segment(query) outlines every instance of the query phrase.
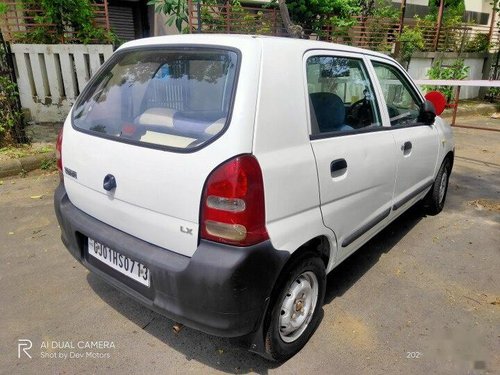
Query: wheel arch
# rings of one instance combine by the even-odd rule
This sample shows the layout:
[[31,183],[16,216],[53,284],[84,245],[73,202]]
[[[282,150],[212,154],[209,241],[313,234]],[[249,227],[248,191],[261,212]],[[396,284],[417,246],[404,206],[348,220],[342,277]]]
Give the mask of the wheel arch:
[[454,150],[450,150],[446,155],[443,160],[443,162],[447,160],[451,161],[450,162],[450,172],[453,168],[454,162]]
[[271,305],[276,296],[285,277],[286,280],[286,274],[294,264],[303,258],[310,256],[317,257],[322,260],[326,271],[332,258],[332,247],[327,235],[318,235],[303,244],[294,251],[288,258],[281,268],[272,289],[270,296]]
[[332,252],[335,248],[335,243],[333,247],[327,235],[318,235],[317,236],[305,242],[294,251],[290,255],[282,267],[277,276],[268,300],[259,329],[255,333],[253,340],[257,345],[252,346],[250,350],[256,352],[269,359],[273,360],[266,351],[265,337],[266,331],[270,323],[272,309],[279,296],[282,286],[288,277],[290,272],[296,265],[296,264],[309,257],[316,257],[320,259],[325,268],[325,274],[332,257]]

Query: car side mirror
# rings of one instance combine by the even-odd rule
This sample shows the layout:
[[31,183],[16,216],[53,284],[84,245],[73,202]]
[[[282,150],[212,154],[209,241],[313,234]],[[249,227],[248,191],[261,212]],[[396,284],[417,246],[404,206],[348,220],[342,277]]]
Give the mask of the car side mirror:
[[436,112],[433,103],[428,100],[426,100],[421,106],[419,116],[417,121],[426,125],[431,125],[434,123],[436,116]]

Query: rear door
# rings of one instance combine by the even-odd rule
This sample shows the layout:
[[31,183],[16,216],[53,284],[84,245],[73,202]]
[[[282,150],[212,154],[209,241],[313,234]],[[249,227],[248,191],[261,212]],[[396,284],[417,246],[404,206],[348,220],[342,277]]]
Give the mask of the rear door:
[[[138,48],[119,52],[91,83],[78,100],[65,126],[62,155],[66,189],[71,202],[83,211],[103,222],[148,242],[188,256],[194,252],[198,243],[198,226],[201,195],[206,178],[213,168],[236,153],[250,152],[253,119],[239,113],[232,118],[238,122],[239,127],[228,128],[236,90],[236,73],[240,64],[239,53],[233,49],[175,47],[163,48],[157,46],[153,48]],[[247,88],[255,84],[243,77],[242,86]],[[112,176],[116,184],[115,188],[108,184]],[[250,66],[250,75],[259,75]],[[228,148],[227,138],[235,139]]]
[[328,52],[309,52],[305,59],[310,112],[311,116],[311,145],[316,159],[320,193],[321,209],[325,225],[336,233],[339,252],[339,261],[347,256],[383,226],[390,213],[396,171],[394,137],[382,125],[378,103],[366,67],[366,62],[362,56],[355,54]]
[[439,151],[439,136],[435,125],[427,125],[419,122],[419,113],[423,100],[421,96],[403,71],[396,65],[386,60],[373,58],[372,63],[383,94],[384,108],[387,112],[391,129],[390,133],[394,137],[397,159],[397,175],[394,196],[394,202],[393,207],[395,211],[413,204],[415,199],[423,194],[433,183]]

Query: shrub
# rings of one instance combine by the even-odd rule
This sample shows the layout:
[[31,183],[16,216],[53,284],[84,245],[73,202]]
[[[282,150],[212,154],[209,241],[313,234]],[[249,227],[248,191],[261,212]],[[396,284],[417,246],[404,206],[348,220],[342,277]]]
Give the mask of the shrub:
[[22,142],[25,141],[23,132],[24,126],[24,122],[22,113],[17,104],[18,96],[17,86],[11,80],[8,76],[0,75],[0,145]]
[[[463,59],[456,59],[451,65],[447,66],[443,65],[442,61],[440,60],[435,61],[432,66],[429,70],[427,74],[429,79],[455,80],[462,80],[467,78],[470,70],[470,66],[465,66]],[[436,90],[442,92],[446,98],[449,103],[454,98],[453,87],[451,86],[426,86],[425,89],[427,91],[432,91]]]
[[424,50],[425,48],[425,42],[423,34],[421,28],[417,26],[413,28],[407,27],[403,29],[403,31],[397,40],[401,43],[401,48],[400,52],[401,56],[401,61],[408,64],[414,52]]
[[466,52],[486,52],[488,51],[490,46],[489,39],[489,35],[487,34],[476,34],[475,36],[466,43],[464,50]]
[[29,27],[27,33],[20,33],[16,38],[17,42],[41,44],[54,44],[63,42],[68,42],[68,36],[71,36],[71,42],[76,43],[93,43],[97,42],[112,43],[117,43],[117,38],[115,34],[107,31],[103,28],[96,25],[94,21],[95,15],[93,4],[94,0],[22,0],[24,11],[28,16],[33,17],[33,21],[34,25]]

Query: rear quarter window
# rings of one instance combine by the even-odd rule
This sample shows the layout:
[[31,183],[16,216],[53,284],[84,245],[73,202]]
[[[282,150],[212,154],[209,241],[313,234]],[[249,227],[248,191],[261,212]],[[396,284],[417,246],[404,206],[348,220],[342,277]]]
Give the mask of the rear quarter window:
[[159,47],[119,52],[93,82],[78,100],[73,111],[73,124],[75,128],[98,136],[149,146],[187,150],[200,147],[224,131],[229,117],[235,90],[238,54],[233,51],[210,48],[192,48],[168,49]]

